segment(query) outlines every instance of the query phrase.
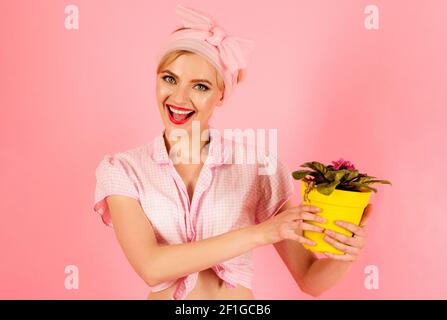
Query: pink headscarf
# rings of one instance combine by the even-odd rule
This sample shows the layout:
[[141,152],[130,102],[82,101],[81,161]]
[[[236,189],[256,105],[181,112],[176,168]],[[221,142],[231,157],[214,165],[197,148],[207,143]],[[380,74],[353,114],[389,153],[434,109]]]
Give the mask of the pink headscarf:
[[228,99],[237,83],[238,74],[239,70],[247,69],[247,61],[254,47],[254,41],[232,36],[228,36],[222,28],[216,25],[211,18],[189,8],[177,4],[176,11],[176,15],[181,19],[182,23],[181,28],[187,28],[171,33],[161,47],[157,56],[158,62],[168,53],[175,50],[188,50],[198,54],[205,58],[216,68],[223,78],[225,83],[224,102]]

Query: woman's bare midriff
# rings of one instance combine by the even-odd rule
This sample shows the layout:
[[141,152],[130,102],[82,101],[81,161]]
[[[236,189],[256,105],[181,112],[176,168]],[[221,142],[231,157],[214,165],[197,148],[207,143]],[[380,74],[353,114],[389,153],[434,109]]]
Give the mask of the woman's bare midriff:
[[[185,300],[224,300],[228,299],[249,300],[253,300],[254,298],[251,290],[239,284],[238,283],[236,288],[227,288],[224,281],[218,277],[214,271],[210,268],[199,272],[196,284],[194,288],[185,298]],[[172,286],[161,291],[157,292],[151,292],[147,298],[149,300],[170,300],[174,291],[175,291],[177,284],[176,282]]]

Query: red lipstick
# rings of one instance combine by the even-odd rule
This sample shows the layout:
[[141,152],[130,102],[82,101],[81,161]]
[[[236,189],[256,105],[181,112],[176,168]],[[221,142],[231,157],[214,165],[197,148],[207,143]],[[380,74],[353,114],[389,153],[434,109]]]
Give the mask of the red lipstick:
[[[173,124],[177,125],[181,125],[187,123],[194,114],[195,112],[194,110],[188,109],[181,107],[175,106],[170,104],[166,104],[166,107],[169,119]],[[178,112],[176,113],[170,110],[182,111],[181,112],[181,113]],[[190,112],[188,113],[184,113],[188,111]]]

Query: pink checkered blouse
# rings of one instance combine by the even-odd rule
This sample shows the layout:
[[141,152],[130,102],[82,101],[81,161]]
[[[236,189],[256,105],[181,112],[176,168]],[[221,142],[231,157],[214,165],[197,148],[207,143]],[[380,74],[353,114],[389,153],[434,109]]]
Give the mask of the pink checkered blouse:
[[[105,198],[112,194],[128,196],[138,200],[152,225],[159,244],[179,244],[209,238],[236,229],[242,228],[262,222],[275,214],[278,210],[290,197],[294,190],[293,182],[288,168],[275,156],[256,157],[256,161],[246,161],[242,163],[236,161],[235,151],[257,152],[247,144],[224,138],[214,130],[210,130],[210,142],[205,146],[208,155],[199,175],[191,203],[184,182],[176,171],[167,151],[163,137],[164,131],[157,135],[154,140],[139,147],[111,155],[106,154],[96,169],[96,184],[94,204],[94,211],[100,214],[104,223],[108,226],[113,227]],[[213,266],[215,273],[223,280],[228,288],[235,288],[238,283],[252,290],[252,277],[253,273],[252,250],[243,254]],[[198,272],[194,273],[151,287],[152,292],[157,292],[165,289],[176,283],[176,289],[170,299],[184,299],[196,284]],[[274,160],[276,164],[276,171],[272,174],[259,174],[259,168]]]

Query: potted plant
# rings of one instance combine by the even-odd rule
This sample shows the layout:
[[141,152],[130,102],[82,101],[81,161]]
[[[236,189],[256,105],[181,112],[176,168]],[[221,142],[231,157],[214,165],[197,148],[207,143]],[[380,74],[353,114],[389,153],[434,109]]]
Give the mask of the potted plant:
[[[341,159],[333,162],[328,166],[316,161],[303,163],[300,167],[309,168],[302,170],[294,171],[292,175],[294,179],[301,180],[301,193],[304,205],[313,205],[319,207],[322,211],[318,214],[327,220],[324,224],[312,221],[305,221],[307,222],[351,237],[352,233],[345,229],[336,225],[334,221],[341,220],[346,221],[354,224],[359,225],[362,218],[363,212],[369,201],[372,191],[377,192],[377,190],[370,185],[376,183],[391,184],[388,180],[374,180],[375,177],[359,172],[349,161]],[[335,248],[323,239],[325,234],[319,232],[304,230],[304,236],[316,242],[316,246],[303,245],[311,251],[320,253],[327,252],[338,254],[344,253]]]

